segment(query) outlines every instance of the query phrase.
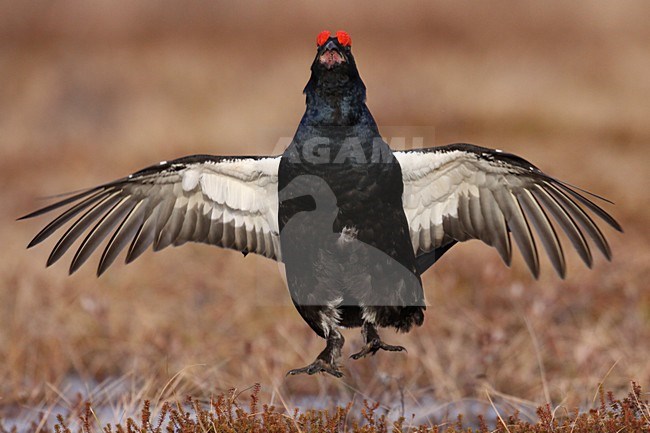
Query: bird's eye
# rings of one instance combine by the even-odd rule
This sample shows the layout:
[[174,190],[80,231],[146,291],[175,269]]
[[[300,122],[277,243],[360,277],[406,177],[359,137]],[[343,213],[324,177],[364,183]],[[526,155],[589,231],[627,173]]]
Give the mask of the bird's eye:
[[347,32],[340,30],[336,32],[337,39],[340,45],[341,45],[345,47],[350,47],[351,45],[351,38]]
[[319,47],[325,44],[330,37],[331,32],[326,30],[318,34],[317,39],[317,44]]

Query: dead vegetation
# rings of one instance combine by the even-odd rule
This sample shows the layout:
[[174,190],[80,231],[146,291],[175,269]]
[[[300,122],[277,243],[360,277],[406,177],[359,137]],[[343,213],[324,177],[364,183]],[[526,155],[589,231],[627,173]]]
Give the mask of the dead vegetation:
[[[76,411],[65,414],[58,414],[52,427],[48,422],[33,422],[30,427],[32,431],[64,433],[78,432],[83,433],[100,432],[109,433],[159,433],[163,432],[204,433],[228,432],[323,433],[349,432],[354,433],[398,433],[415,432],[477,433],[550,432],[569,431],[575,433],[592,433],[645,432],[650,429],[650,404],[644,399],[639,384],[632,383],[632,389],[625,398],[615,398],[611,392],[606,394],[600,389],[598,395],[598,406],[587,412],[571,412],[547,405],[537,408],[534,421],[523,420],[517,411],[509,415],[497,413],[492,419],[481,414],[469,422],[461,415],[438,424],[414,422],[415,416],[392,416],[381,409],[379,403],[371,403],[365,400],[354,408],[352,403],[327,409],[290,410],[260,401],[260,387],[257,383],[252,389],[249,401],[242,401],[244,392],[232,389],[203,403],[188,396],[183,401],[165,402],[153,409],[150,400],[143,401],[138,417],[128,417],[117,423],[103,423],[96,413],[90,401],[79,401]],[[6,429],[0,423],[0,433],[9,433],[14,430]]]

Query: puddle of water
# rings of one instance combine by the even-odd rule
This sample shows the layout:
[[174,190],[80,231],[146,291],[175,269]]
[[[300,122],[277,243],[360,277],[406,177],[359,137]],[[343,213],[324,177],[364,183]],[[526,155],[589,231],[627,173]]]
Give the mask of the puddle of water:
[[[102,427],[109,423],[114,426],[119,423],[124,424],[128,418],[140,419],[144,392],[146,389],[127,377],[120,379],[109,379],[100,383],[71,376],[54,389],[60,397],[56,402],[29,407],[19,406],[11,408],[3,408],[2,419],[4,427],[9,430],[14,427],[20,432],[33,431],[33,424],[47,425],[51,428],[57,421],[57,416],[62,415],[73,432],[81,427],[80,416],[84,413],[84,401],[91,401],[95,425]],[[504,418],[518,410],[522,420],[535,421],[535,408],[516,406],[507,402],[495,401],[493,406],[488,402],[475,399],[467,399],[451,402],[442,402],[425,395],[417,398],[395,395],[393,401],[387,402],[390,398],[383,399],[380,407],[374,412],[378,416],[384,413],[389,421],[395,421],[404,416],[406,425],[426,425],[443,427],[455,423],[462,413],[464,427],[479,427],[479,416],[483,416],[490,428],[494,428],[498,415],[495,409]],[[346,406],[349,402],[337,398],[305,395],[291,397],[290,406],[304,412],[308,410],[331,409],[337,406]],[[363,407],[363,398],[358,398],[353,401],[351,413],[358,415]],[[248,409],[248,393],[243,393],[238,402],[242,408]],[[158,420],[159,408],[152,402],[152,420]]]

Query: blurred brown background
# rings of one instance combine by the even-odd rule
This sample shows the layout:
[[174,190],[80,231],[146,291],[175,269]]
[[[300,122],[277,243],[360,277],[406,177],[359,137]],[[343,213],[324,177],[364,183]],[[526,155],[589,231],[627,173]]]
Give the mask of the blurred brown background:
[[[650,186],[650,3],[642,0],[602,3],[580,2],[430,2],[426,3],[268,2],[62,1],[0,1],[0,179],[2,183],[0,291],[0,406],[46,402],[66,393],[65,380],[77,376],[88,382],[129,376],[142,392],[129,388],[133,397],[190,392],[202,395],[259,382],[272,399],[282,395],[289,402],[301,395],[355,397],[390,400],[399,387],[416,403],[428,395],[445,402],[485,396],[485,388],[505,399],[587,406],[601,380],[612,390],[624,390],[633,379],[650,388],[649,210],[647,205]],[[292,135],[303,111],[302,89],[307,80],[318,31],[347,29],[362,76],[368,88],[368,104],[380,126],[427,131],[426,146],[462,141],[503,149],[525,157],[550,174],[616,201],[605,207],[625,226],[624,236],[607,229],[615,253],[612,264],[599,258],[590,272],[571,254],[568,279],[559,282],[546,261],[541,281],[533,282],[519,260],[508,270],[490,248],[474,244],[458,246],[424,279],[430,308],[424,326],[405,337],[385,331],[387,343],[401,339],[409,354],[381,354],[370,360],[346,363],[346,377],[340,382],[327,377],[283,379],[284,372],[309,362],[323,345],[293,311],[275,263],[195,244],[144,256],[128,267],[118,265],[97,281],[92,265],[67,278],[65,264],[43,269],[53,241],[28,252],[24,247],[46,219],[15,223],[15,218],[45,203],[37,198],[86,187],[119,177],[155,162],[188,154],[267,154],[276,151],[281,138]],[[346,333],[349,352],[361,344],[357,331]]]

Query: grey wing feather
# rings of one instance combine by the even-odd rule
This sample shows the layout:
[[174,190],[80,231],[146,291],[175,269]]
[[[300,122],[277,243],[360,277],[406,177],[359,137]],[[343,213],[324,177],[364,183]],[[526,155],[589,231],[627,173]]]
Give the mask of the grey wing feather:
[[99,276],[113,263],[122,250],[129,246],[125,262],[131,262],[152,245],[156,251],[171,245],[180,245],[188,241],[207,243],[226,248],[255,253],[277,260],[281,260],[277,224],[277,170],[280,157],[225,157],[191,156],[153,166],[121,179],[73,195],[21,218],[31,218],[68,206],[62,213],[40,231],[27,246],[33,247],[57,232],[68,223],[73,222],[57,242],[47,261],[48,266],[59,260],[79,238],[85,235],[71,262],[70,274],[82,266],[105,239],[109,239],[101,255],[97,271]]
[[505,263],[510,264],[512,252],[510,236],[511,233],[527,265],[536,278],[539,273],[539,260],[534,233],[543,246],[556,272],[563,278],[566,271],[564,252],[554,226],[560,227],[587,266],[591,267],[593,260],[587,237],[600,250],[607,259],[611,259],[611,249],[603,233],[590,215],[594,215],[618,231],[623,231],[615,219],[585,195],[589,193],[550,177],[522,158],[499,151],[461,143],[446,146],[394,153],[402,168],[404,186],[403,205],[409,224],[414,250],[418,256],[456,241],[478,239],[496,248]]

